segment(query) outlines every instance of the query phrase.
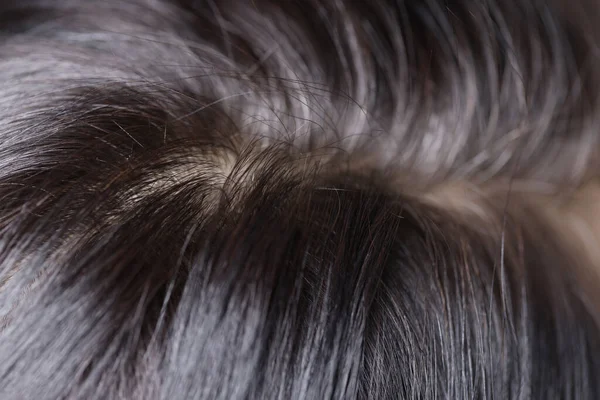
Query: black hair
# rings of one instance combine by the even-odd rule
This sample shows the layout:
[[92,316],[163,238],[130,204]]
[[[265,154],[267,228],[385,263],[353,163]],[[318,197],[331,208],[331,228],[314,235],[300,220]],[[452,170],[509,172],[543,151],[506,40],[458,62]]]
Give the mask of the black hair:
[[595,176],[598,142],[596,33],[599,7],[592,1],[497,1],[153,0],[26,0],[0,2],[0,399],[242,399],[400,398],[595,399],[600,397],[600,335],[595,265],[566,240],[567,228],[556,223],[538,203],[539,187],[562,191]]

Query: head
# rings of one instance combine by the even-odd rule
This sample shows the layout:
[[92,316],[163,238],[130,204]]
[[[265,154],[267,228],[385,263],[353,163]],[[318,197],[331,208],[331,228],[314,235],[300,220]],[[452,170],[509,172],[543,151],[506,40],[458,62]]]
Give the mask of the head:
[[0,6],[3,40],[0,52],[0,263],[0,397],[53,399],[422,398],[597,398],[600,394],[600,335],[595,265],[540,198],[594,176],[597,135],[593,45],[595,8],[582,1],[567,14],[560,3],[498,1],[477,5],[472,2],[328,2],[135,0],[102,2],[32,0]]

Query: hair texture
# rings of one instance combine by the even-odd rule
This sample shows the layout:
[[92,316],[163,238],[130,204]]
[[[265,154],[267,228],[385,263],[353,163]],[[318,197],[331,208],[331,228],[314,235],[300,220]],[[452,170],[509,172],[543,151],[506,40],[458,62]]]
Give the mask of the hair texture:
[[600,8],[596,1],[474,0],[247,0],[4,0],[0,6],[0,399],[600,399],[600,323],[597,270],[567,239],[567,227],[556,223],[536,200],[541,192],[569,189],[597,175]]

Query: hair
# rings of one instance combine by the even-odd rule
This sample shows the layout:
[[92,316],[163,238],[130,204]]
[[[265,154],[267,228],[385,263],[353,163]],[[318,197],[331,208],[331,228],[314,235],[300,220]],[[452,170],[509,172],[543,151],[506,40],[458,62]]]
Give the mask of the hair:
[[600,399],[600,305],[597,267],[581,249],[568,226],[543,207],[539,197],[567,191],[597,176],[600,7],[596,1],[496,0],[368,0],[239,0],[19,0],[0,3],[0,399],[390,399]]

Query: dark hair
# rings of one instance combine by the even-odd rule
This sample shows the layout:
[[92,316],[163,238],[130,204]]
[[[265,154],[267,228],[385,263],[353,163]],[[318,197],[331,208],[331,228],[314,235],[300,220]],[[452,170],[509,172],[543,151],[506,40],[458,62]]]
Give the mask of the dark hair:
[[565,189],[595,175],[598,144],[598,7],[594,1],[510,1],[178,0],[21,0],[0,2],[0,399],[243,399],[399,398],[600,399],[600,336],[596,277],[589,259],[566,240],[567,228],[556,224],[537,200],[541,188]]

